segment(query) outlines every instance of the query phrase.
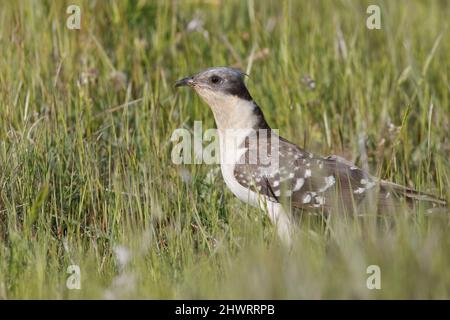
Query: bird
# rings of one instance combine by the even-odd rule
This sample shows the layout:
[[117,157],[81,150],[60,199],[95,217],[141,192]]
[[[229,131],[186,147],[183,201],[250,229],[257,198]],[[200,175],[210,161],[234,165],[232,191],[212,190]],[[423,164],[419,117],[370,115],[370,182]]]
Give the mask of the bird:
[[375,207],[377,212],[396,211],[402,203],[401,199],[405,199],[407,203],[421,202],[430,204],[434,207],[447,205],[444,199],[375,177],[344,158],[336,155],[320,156],[301,148],[278,134],[277,130],[272,129],[267,122],[261,109],[251,95],[245,84],[245,74],[238,69],[227,67],[213,67],[176,81],[175,87],[187,86],[193,89],[209,106],[212,111],[218,131],[221,172],[226,185],[238,199],[253,206],[264,209],[275,226],[279,237],[287,243],[291,243],[295,225],[293,214],[296,210],[329,214],[336,212],[345,212],[355,214],[362,214],[371,210]]

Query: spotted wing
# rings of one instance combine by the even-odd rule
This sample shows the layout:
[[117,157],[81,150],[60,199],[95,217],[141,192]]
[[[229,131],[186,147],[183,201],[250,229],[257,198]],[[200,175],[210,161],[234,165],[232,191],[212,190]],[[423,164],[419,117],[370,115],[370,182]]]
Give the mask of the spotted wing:
[[[278,148],[278,158],[274,151],[269,157],[274,161],[268,164],[256,163],[248,163],[250,153],[256,151],[249,148],[240,161],[235,167],[234,172],[235,177],[240,184],[274,201],[280,202],[284,199],[290,201],[294,207],[308,209],[312,208],[319,209],[341,208],[347,210],[354,208],[373,191],[377,190],[377,180],[349,162],[336,156],[322,157],[317,157],[305,151],[285,140],[280,138]],[[258,146],[264,146],[271,143],[259,138]]]

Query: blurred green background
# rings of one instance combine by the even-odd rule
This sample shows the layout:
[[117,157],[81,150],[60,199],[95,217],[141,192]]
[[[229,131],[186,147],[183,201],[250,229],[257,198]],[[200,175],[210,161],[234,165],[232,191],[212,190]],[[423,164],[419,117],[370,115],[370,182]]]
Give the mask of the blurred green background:
[[[360,165],[368,165],[377,176],[449,198],[450,166],[450,82],[450,1],[219,1],[1,1],[0,10],[0,299],[34,298],[189,298],[357,299],[425,298],[448,299],[450,295],[450,216],[401,211],[394,217],[373,218],[332,215],[329,220],[314,216],[303,216],[292,251],[282,246],[265,214],[238,201],[226,188],[216,165],[172,165],[170,136],[177,127],[192,130],[194,121],[203,121],[203,129],[214,127],[213,117],[207,106],[189,90],[174,91],[175,80],[211,66],[233,66],[249,73],[248,87],[272,127],[279,129],[281,135],[318,154],[338,154]],[[374,3],[381,8],[381,30],[366,29],[367,6]],[[81,7],[81,30],[67,29],[67,7],[74,3]],[[369,290],[366,285],[368,265],[379,265],[381,272],[381,290]],[[67,289],[68,265],[79,265],[81,273],[81,290]]]

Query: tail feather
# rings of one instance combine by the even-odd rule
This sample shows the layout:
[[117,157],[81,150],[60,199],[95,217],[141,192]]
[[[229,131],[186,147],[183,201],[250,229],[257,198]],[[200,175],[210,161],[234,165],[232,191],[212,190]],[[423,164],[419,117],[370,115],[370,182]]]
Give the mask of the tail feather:
[[447,207],[447,202],[446,200],[424,192],[417,191],[411,188],[383,180],[381,183],[381,188],[387,193],[392,192],[399,198],[403,197],[410,201],[415,201],[413,200],[427,202],[433,205],[433,207],[439,206],[442,207]]

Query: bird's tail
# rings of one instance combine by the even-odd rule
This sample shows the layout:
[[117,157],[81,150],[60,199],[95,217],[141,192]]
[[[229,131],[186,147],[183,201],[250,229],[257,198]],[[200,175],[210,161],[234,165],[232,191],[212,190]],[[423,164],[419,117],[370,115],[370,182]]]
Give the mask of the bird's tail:
[[405,198],[408,202],[413,203],[416,201],[425,202],[430,204],[434,207],[447,207],[447,202],[445,199],[439,198],[433,195],[426,193],[414,190],[414,189],[397,184],[383,180],[381,183],[381,189],[387,194],[392,193],[398,198]]

